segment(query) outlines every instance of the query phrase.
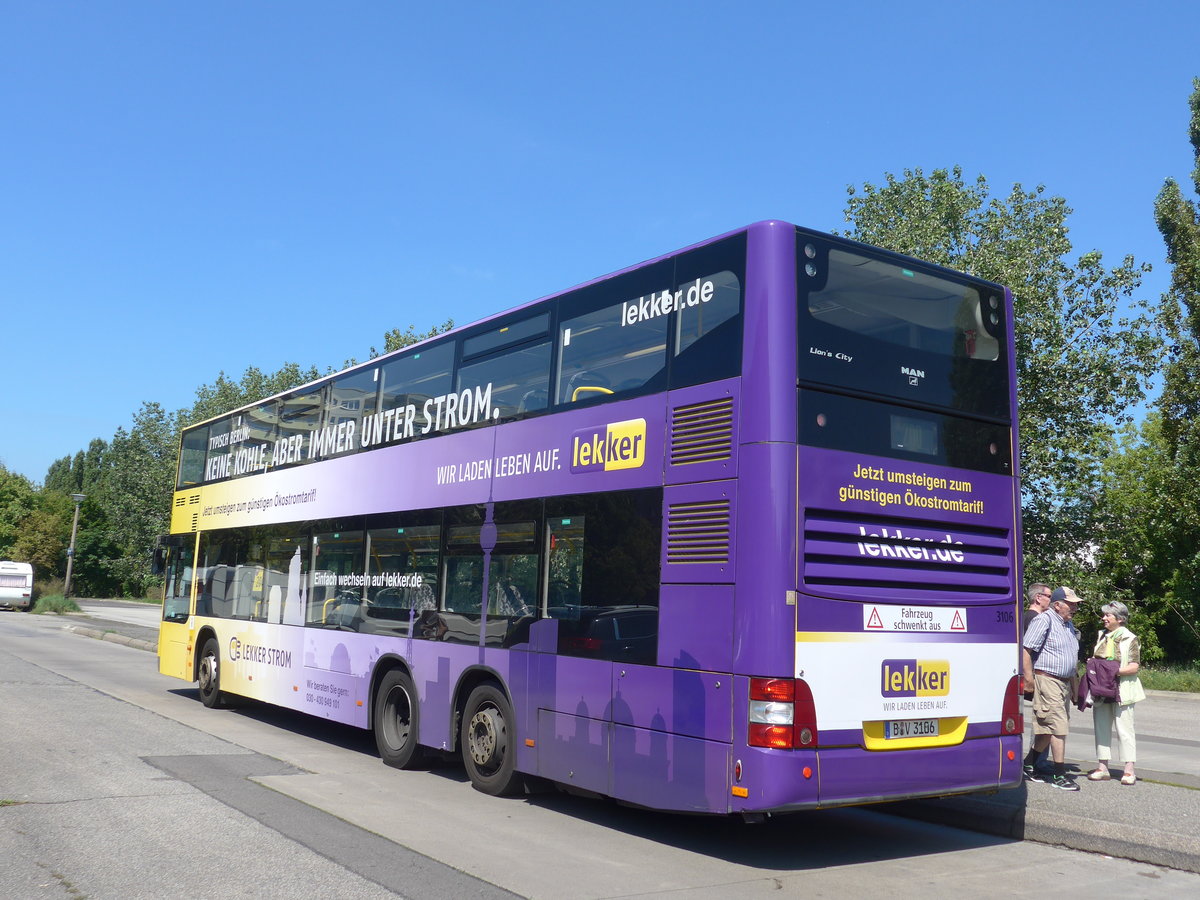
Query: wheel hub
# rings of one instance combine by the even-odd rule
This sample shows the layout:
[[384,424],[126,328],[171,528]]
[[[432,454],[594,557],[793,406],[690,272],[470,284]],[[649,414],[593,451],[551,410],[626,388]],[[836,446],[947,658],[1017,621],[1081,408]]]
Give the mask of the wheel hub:
[[498,751],[501,747],[503,724],[495,709],[485,709],[477,712],[471,720],[469,734],[469,747],[472,758],[477,765],[482,766],[494,765],[497,761]]
[[212,689],[216,683],[218,662],[216,658],[212,656],[205,656],[201,661],[199,675],[200,687],[206,692]]

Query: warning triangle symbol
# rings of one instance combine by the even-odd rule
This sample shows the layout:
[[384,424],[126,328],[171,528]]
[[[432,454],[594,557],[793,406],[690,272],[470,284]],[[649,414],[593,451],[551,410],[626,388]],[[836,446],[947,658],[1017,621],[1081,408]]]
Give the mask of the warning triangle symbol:
[[960,611],[956,610],[952,621],[950,631],[965,631],[966,628],[961,616]]
[[883,625],[877,609],[873,607],[866,626],[867,629],[882,629]]

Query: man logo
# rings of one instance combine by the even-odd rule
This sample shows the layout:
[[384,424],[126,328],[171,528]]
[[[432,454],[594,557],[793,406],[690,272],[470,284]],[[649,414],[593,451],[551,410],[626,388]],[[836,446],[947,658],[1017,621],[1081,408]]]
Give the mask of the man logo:
[[644,417],[605,425],[603,429],[591,428],[575,432],[572,437],[572,455],[571,472],[578,473],[638,468],[645,462],[646,422]]
[[916,697],[947,696],[950,691],[950,663],[946,660],[886,659],[881,663],[881,694],[885,697]]

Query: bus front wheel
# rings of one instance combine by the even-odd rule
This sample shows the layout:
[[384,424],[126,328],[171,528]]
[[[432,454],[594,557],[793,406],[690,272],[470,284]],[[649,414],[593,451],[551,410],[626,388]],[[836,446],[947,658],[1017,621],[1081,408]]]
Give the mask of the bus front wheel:
[[210,638],[205,641],[201,652],[197,675],[201,699],[204,705],[209,708],[220,708],[223,704],[220,690],[219,673],[220,665],[218,643],[215,638]]
[[479,791],[495,796],[502,796],[514,793],[521,785],[521,778],[515,772],[514,718],[511,707],[504,693],[493,684],[484,684],[475,688],[469,696],[462,722],[460,743],[465,767],[473,786]]
[[384,764],[398,768],[412,768],[423,762],[423,753],[417,742],[418,736],[419,708],[415,686],[408,674],[399,669],[393,669],[384,675],[375,697],[374,716],[374,733],[377,747]]

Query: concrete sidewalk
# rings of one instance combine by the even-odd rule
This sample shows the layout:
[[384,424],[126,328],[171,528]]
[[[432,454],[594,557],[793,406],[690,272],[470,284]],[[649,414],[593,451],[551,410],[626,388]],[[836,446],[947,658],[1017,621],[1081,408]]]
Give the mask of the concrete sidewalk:
[[[1085,776],[1096,764],[1085,755],[1094,751],[1090,713],[1074,713],[1067,743],[1068,771],[1077,776],[1080,792],[1067,792],[1045,784],[1034,783],[988,795],[902,802],[877,806],[879,811],[1015,839],[1023,839],[1200,873],[1200,695],[1153,692],[1136,707],[1139,754],[1138,784],[1124,787],[1116,778],[1107,782],[1089,782]],[[157,629],[74,613],[65,626],[76,633],[156,653]],[[1111,769],[1120,774],[1121,763],[1114,761]]]
[[1089,782],[1086,778],[1089,763],[1067,766],[1078,773],[1079,792],[1068,792],[1043,784],[1025,784],[1018,788],[989,795],[903,802],[880,807],[881,811],[1011,838],[1029,840],[1200,873],[1200,780],[1193,776],[1138,768],[1139,784],[1125,787],[1117,779],[1107,782]]
[[157,652],[158,629],[122,622],[98,618],[92,615],[72,613],[63,617],[68,620],[65,626],[70,631],[92,638],[110,641],[153,653]]
[[[1200,873],[1200,695],[1150,691],[1146,700],[1137,704],[1138,784],[1125,787],[1117,780],[1124,766],[1114,758],[1109,767],[1118,776],[1107,782],[1090,782],[1085,776],[1096,766],[1092,713],[1073,710],[1067,748],[1068,771],[1081,789],[1073,793],[1040,783],[1026,783],[1016,789],[980,796],[913,801],[879,807],[889,812],[993,834],[1051,844]],[[1025,748],[1030,747],[1031,733],[1026,733]],[[1026,723],[1033,721],[1026,705]]]

